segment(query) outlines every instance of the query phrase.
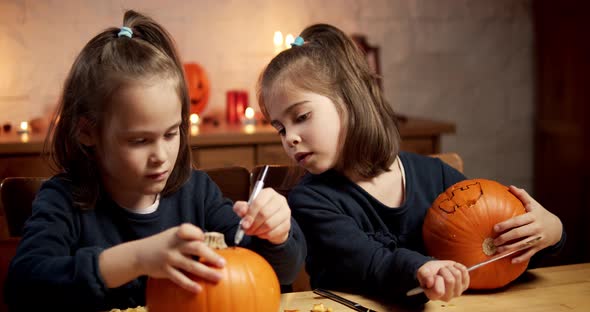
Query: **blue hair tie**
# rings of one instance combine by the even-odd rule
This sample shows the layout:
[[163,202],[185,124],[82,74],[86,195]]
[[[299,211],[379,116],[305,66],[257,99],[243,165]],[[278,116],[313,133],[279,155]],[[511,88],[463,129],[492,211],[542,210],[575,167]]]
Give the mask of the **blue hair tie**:
[[118,32],[118,37],[125,36],[129,38],[132,38],[133,32],[131,28],[123,26],[122,28],[121,26],[119,33]]
[[302,37],[298,36],[298,38],[297,36],[292,44],[291,42],[291,47],[298,46],[302,46],[304,43],[304,39]]

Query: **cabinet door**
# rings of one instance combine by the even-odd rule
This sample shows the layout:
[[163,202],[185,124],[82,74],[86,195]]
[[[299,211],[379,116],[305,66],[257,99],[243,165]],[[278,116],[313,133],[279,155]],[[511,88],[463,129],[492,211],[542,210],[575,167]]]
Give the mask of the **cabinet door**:
[[262,144],[257,146],[256,155],[256,165],[267,165],[265,164],[274,165],[296,165],[288,156],[283,148],[281,144]]
[[200,169],[215,168],[235,166],[240,166],[250,170],[254,167],[255,161],[254,146],[239,146],[235,147],[217,147],[197,148],[193,150],[193,163]]
[[39,155],[21,155],[13,157],[0,157],[0,181],[7,177],[51,177],[54,173],[47,161]]

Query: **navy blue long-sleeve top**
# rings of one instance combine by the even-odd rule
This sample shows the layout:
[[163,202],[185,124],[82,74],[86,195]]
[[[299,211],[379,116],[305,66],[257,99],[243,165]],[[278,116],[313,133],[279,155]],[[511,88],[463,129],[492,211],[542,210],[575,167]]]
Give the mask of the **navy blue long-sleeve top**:
[[[193,171],[191,177],[177,192],[161,198],[157,211],[147,214],[136,214],[122,208],[107,196],[103,196],[92,210],[81,210],[73,206],[70,183],[62,176],[56,176],[43,184],[33,204],[32,215],[25,224],[24,234],[9,268],[6,284],[5,297],[11,311],[31,311],[35,309],[62,311],[68,310],[87,311],[108,310],[114,308],[127,308],[145,304],[145,289],[147,277],[143,276],[117,288],[107,288],[99,272],[98,257],[103,250],[121,243],[147,237],[183,223],[192,223],[203,230],[224,233],[228,245],[232,245],[239,218],[232,210],[233,202],[223,196],[218,187],[203,171]],[[304,260],[306,249],[304,237],[296,222],[292,219],[289,237],[285,243],[277,245],[255,237],[245,236],[240,245],[255,251],[264,257],[273,267],[282,285],[292,283]]]
[[439,194],[454,184],[465,179],[465,176],[439,159],[405,152],[401,152],[399,156],[405,171],[405,199],[400,207],[388,207],[376,199],[359,186],[333,170],[317,175],[308,174],[302,180],[289,194],[289,204],[306,237],[308,248],[306,268],[310,276],[312,286],[366,294],[401,303],[413,305],[427,302],[426,296],[405,297],[405,292],[419,285],[416,276],[417,269],[433,258],[426,255],[422,237],[422,225],[427,211]]

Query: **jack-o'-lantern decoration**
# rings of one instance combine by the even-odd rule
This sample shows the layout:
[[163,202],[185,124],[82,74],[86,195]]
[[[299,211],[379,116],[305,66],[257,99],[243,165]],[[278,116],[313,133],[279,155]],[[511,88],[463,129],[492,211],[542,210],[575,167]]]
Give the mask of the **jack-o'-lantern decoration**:
[[205,281],[195,276],[186,274],[199,283],[204,289],[199,293],[192,293],[184,289],[167,279],[158,279],[150,278],[147,283],[146,298],[147,307],[149,312],[192,311],[208,312],[229,311],[252,312],[275,312],[279,310],[280,304],[280,286],[274,270],[264,258],[256,253],[245,248],[237,247],[227,247],[224,240],[223,234],[208,231],[205,235],[205,242],[227,261],[225,266],[219,270],[223,277],[217,284]]
[[[518,215],[527,213],[521,201],[504,186],[497,182],[483,179],[472,179],[457,183],[438,196],[429,210],[424,221],[423,230],[423,235],[425,246],[429,255],[441,260],[453,260],[463,264],[468,267],[493,257],[496,253],[496,247],[493,243],[493,239],[499,235],[492,230],[494,225]],[[470,272],[470,289],[489,289],[502,287],[515,279],[526,270],[528,262],[512,264],[511,257],[507,257]]]
[[207,76],[205,71],[199,64],[195,63],[185,63],[184,68],[187,84],[190,100],[190,113],[193,114],[193,113],[200,114],[204,109],[207,103],[209,98],[210,88],[210,84]]

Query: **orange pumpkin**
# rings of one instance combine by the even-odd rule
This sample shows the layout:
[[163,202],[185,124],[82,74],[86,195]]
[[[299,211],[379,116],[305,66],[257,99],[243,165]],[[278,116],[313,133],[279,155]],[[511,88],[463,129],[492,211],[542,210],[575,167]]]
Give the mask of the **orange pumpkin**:
[[[450,187],[443,193],[438,196],[429,210],[424,221],[423,230],[423,236],[426,249],[429,255],[442,260],[449,259],[462,263],[468,267],[488,259],[494,255],[496,248],[493,243],[493,239],[498,235],[492,230],[495,224],[526,212],[522,202],[510,192],[507,187],[493,181],[482,179],[475,179],[462,181]],[[511,264],[511,257],[507,257],[477,269],[470,272],[470,289],[489,289],[502,287],[515,279],[526,270],[528,263]]]
[[280,285],[273,269],[264,258],[252,251],[239,247],[226,247],[221,233],[208,232],[205,239],[211,241],[210,246],[217,249],[216,252],[226,260],[226,265],[221,270],[223,277],[219,283],[215,284],[207,282],[195,276],[190,276],[203,286],[203,291],[197,294],[186,291],[167,279],[148,279],[146,294],[147,308],[151,312],[190,311],[210,312],[215,311],[268,312],[275,312],[279,310],[280,304]]
[[184,68],[191,105],[190,106],[190,113],[200,114],[205,108],[209,98],[210,84],[206,73],[202,67],[196,63],[185,63]]

